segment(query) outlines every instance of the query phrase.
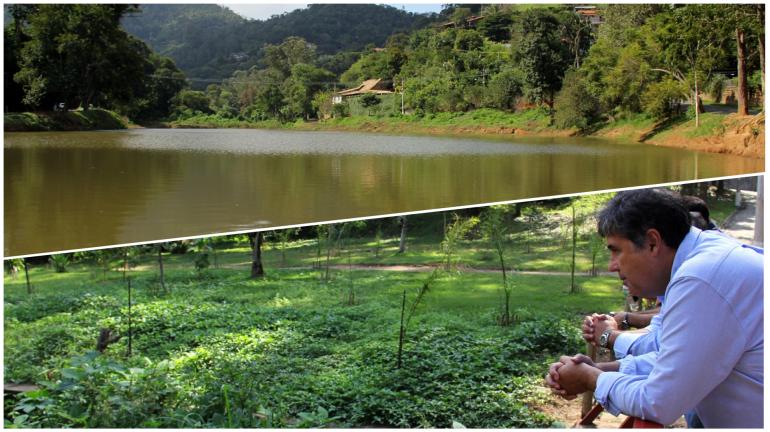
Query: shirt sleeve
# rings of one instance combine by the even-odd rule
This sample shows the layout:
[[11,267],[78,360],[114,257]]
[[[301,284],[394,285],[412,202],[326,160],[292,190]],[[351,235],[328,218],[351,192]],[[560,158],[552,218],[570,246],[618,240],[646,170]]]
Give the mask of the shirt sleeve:
[[623,374],[619,372],[605,372],[598,377],[595,398],[612,414],[622,413],[667,425],[672,423],[683,414],[693,408],[729,375],[742,354],[747,338],[740,330],[739,322],[725,300],[704,281],[689,277],[674,281],[669,289],[659,330],[660,349],[654,367],[648,376]]
[[652,319],[649,326],[646,327],[647,332],[624,332],[617,336],[613,345],[613,350],[616,358],[621,359],[628,355],[632,355],[636,356],[652,352],[657,351],[659,347],[658,340],[658,335],[657,331],[659,327],[662,318],[660,314],[656,314]]
[[639,356],[629,355],[620,360],[619,361],[619,372],[628,375],[641,375],[645,376],[649,375],[654,367],[657,360],[657,352],[650,352]]

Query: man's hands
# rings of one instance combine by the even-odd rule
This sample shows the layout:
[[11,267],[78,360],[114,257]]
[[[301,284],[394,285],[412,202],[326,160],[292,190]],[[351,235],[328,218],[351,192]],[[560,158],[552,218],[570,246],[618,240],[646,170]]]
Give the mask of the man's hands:
[[594,390],[596,385],[596,380],[602,371],[596,367],[593,361],[587,355],[579,354],[572,357],[566,356],[562,356],[558,362],[551,364],[545,378],[546,385],[551,388],[553,393],[569,400],[576,398],[579,394],[589,390]]
[[[582,325],[583,339],[595,346],[599,346],[599,339],[602,333],[607,329],[618,330],[619,326],[616,320],[619,314],[614,318],[605,314],[595,314],[585,317]],[[622,317],[620,319],[622,323]]]

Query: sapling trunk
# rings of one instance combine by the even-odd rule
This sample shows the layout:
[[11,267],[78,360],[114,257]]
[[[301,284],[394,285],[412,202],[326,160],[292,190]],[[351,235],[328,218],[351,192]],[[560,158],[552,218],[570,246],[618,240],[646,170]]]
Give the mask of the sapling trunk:
[[440,272],[440,269],[434,269],[430,276],[423,283],[415,299],[410,306],[409,311],[405,313],[406,293],[405,289],[403,293],[400,330],[399,335],[399,342],[397,360],[397,368],[402,367],[402,356],[403,348],[406,338],[406,332],[411,319],[415,312],[417,307],[426,294],[429,290],[431,285],[437,278]]
[[32,293],[32,288],[30,282],[28,270],[28,265],[26,259],[22,258],[25,275],[26,283],[27,293],[31,295]]
[[127,280],[128,294],[128,357],[132,356],[132,314],[131,285],[131,281],[130,276]]
[[404,319],[405,315],[406,293],[406,289],[404,289],[403,292],[401,314],[400,326],[399,337],[398,349],[397,358],[397,367],[399,370],[402,366],[402,357],[403,347],[405,332],[405,328]]
[[577,292],[577,288],[575,284],[576,253],[577,235],[577,228],[575,208],[576,207],[572,206],[572,249],[571,272],[571,286],[570,293],[574,293]]
[[159,275],[159,279],[161,288],[163,293],[166,294],[166,289],[164,279],[164,271],[162,255],[162,246],[158,244],[158,253]]

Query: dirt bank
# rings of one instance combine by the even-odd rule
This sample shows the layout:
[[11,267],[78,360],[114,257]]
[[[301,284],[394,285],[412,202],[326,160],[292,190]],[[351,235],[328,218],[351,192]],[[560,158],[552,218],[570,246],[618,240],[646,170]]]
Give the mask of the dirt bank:
[[765,117],[763,112],[755,116],[738,116],[733,114],[726,116],[722,123],[722,127],[718,127],[714,135],[702,136],[693,136],[694,126],[680,126],[644,141],[650,144],[683,148],[714,153],[722,153],[759,158],[765,158]]
[[355,125],[344,125],[320,122],[300,124],[294,128],[301,130],[363,132],[426,135],[449,135],[472,136],[530,136],[559,137],[576,135],[576,130],[542,129],[533,129],[498,126],[481,125],[477,126],[463,125],[422,125],[409,122],[397,123],[387,123],[374,120]]

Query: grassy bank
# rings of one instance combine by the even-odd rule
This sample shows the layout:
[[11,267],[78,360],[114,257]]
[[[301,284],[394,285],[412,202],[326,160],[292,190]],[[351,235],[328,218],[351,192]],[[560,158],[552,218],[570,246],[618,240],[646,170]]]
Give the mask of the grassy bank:
[[304,129],[319,130],[330,129],[339,130],[370,131],[394,133],[415,133],[460,134],[485,134],[564,135],[573,133],[573,131],[559,130],[549,126],[550,121],[547,111],[538,109],[526,110],[510,113],[489,109],[479,109],[467,112],[428,114],[424,116],[416,116],[412,115],[385,117],[356,116],[325,120],[320,122],[301,124],[296,127]]
[[[200,115],[165,123],[166,127],[183,128],[250,128],[345,131],[427,135],[528,136],[569,136],[582,134],[574,129],[560,129],[550,125],[550,117],[545,109],[529,109],[511,113],[490,109],[480,109],[467,112],[427,114],[423,116],[413,115],[367,116],[360,115],[309,122],[299,120],[295,122],[284,123],[274,120],[256,122],[225,118],[215,115]],[[729,114],[731,107],[713,106],[713,112],[703,113],[699,127],[695,127],[694,120],[683,117],[662,123],[642,114],[611,121],[584,135],[636,142],[645,142],[656,145],[679,147],[710,152],[728,153],[760,158],[764,157],[764,116],[737,117]]]
[[315,130],[337,130],[348,131],[422,134],[426,133],[449,134],[511,134],[515,133],[561,135],[571,133],[567,131],[560,131],[549,126],[550,119],[544,110],[526,110],[514,113],[509,113],[488,109],[480,109],[475,111],[455,113],[439,113],[422,116],[411,115],[379,116],[362,115],[308,122],[300,120],[294,122],[282,123],[276,120],[250,121],[227,118],[216,115],[201,115],[170,121],[166,125],[173,128],[253,128]]
[[96,130],[127,129],[128,125],[126,121],[114,112],[97,108],[95,109],[79,111],[7,113],[4,116],[4,127],[6,132],[27,131],[63,131]]
[[277,120],[254,121],[242,120],[231,118],[227,118],[213,114],[201,114],[191,117],[169,121],[164,123],[165,127],[176,128],[243,128],[266,129],[282,129],[293,128],[296,123],[282,123]]

